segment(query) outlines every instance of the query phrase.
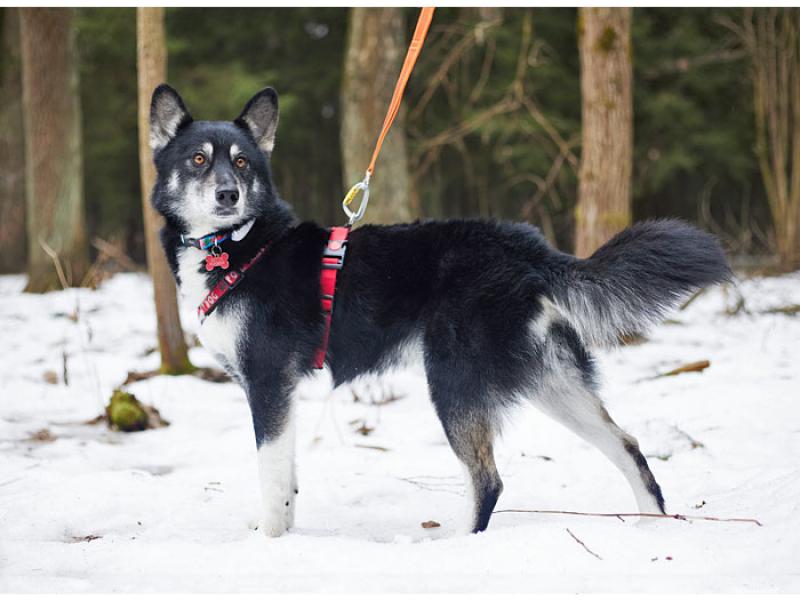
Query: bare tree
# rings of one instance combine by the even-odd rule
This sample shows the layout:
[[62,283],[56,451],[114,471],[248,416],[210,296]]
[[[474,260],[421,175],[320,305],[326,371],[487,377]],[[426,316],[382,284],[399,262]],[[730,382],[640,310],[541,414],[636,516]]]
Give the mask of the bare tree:
[[[72,8],[21,8],[20,34],[22,53],[22,77],[25,141],[25,159],[28,247],[28,282],[26,290],[30,292],[43,292],[67,284],[80,284],[88,268],[88,250],[84,219],[83,172],[78,69]],[[61,281],[53,260],[59,263],[65,281]]]
[[[349,186],[363,178],[373,150],[374,144],[384,119],[403,60],[407,43],[402,8],[351,8],[350,13],[347,46],[342,89],[342,110],[341,143],[344,166],[345,183]],[[371,195],[375,200],[367,214],[370,222],[385,223],[410,220],[412,215],[405,128],[405,111],[402,107],[393,126],[384,143],[379,164],[370,185]]]
[[164,8],[141,8],[137,9],[138,129],[141,191],[148,267],[153,282],[157,321],[158,337],[161,356],[161,371],[170,374],[186,373],[194,369],[189,360],[177,303],[175,283],[159,240],[159,231],[163,224],[163,218],[151,207],[150,194],[155,182],[155,171],[149,141],[150,103],[152,93],[156,86],[166,80],[166,58]]
[[633,139],[632,102],[632,71],[630,26],[631,8],[579,8],[578,24],[581,71],[582,116],[582,149],[578,189],[578,203],[576,208],[575,253],[579,256],[588,256],[609,238],[629,224],[631,220],[630,196],[631,190]]
[[756,151],[772,217],[775,241],[781,269],[789,271],[800,267],[800,9],[745,9],[742,24],[725,23],[739,34],[751,59],[751,76],[753,85],[756,132]]
[[2,53],[0,57],[0,257],[0,272],[20,272],[25,269],[26,259],[24,152],[24,142],[22,118],[21,55],[19,32],[19,8],[2,8]]

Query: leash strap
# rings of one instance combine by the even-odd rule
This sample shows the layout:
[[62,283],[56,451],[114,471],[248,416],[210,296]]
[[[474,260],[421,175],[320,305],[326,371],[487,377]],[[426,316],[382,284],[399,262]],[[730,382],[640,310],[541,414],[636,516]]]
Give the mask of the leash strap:
[[[420,12],[415,30],[403,64],[379,135],[364,179],[353,186],[344,197],[342,204],[343,210],[349,218],[350,225],[362,219],[367,206],[369,195],[369,182],[385,139],[399,111],[404,91],[412,71],[419,56],[433,18],[435,7],[423,7]],[[363,193],[361,203],[357,211],[352,211],[349,207],[359,192]]]
[[376,162],[385,138],[399,111],[404,91],[409,78],[420,53],[433,17],[435,7],[426,7],[421,9],[417,24],[402,67],[389,107],[370,162],[366,172],[371,175],[374,171]]
[[201,324],[216,308],[221,299],[228,293],[240,284],[244,277],[246,272],[254,265],[263,258],[271,244],[270,242],[260,248],[258,252],[247,262],[242,265],[239,269],[231,269],[224,275],[212,290],[198,307],[198,317]]
[[350,228],[346,227],[332,227],[326,247],[323,252],[320,279],[321,306],[324,316],[325,328],[322,340],[315,353],[313,361],[313,369],[323,369],[329,341],[336,285],[337,276],[343,265]]

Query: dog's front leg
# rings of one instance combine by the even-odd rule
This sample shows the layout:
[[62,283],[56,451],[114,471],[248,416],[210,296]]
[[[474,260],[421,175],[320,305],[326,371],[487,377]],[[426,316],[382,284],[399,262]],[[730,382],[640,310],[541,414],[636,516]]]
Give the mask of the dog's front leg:
[[256,436],[259,476],[263,507],[258,527],[268,537],[276,537],[281,535],[293,526],[297,486],[295,464],[295,424],[292,394],[265,394],[262,389],[248,395],[252,412]]

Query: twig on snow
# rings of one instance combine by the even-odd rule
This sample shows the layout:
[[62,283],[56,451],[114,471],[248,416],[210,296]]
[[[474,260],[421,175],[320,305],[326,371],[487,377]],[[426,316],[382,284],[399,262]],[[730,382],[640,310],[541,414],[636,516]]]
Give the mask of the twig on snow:
[[602,557],[587,547],[585,543],[581,540],[567,528],[566,529],[567,533],[579,544],[590,554],[595,557],[599,560],[602,560]]
[[390,449],[382,446],[362,444],[355,444],[353,445],[357,448],[373,450],[384,452],[388,452]]
[[764,525],[756,519],[752,518],[728,518],[708,516],[685,515],[679,514],[641,513],[604,513],[556,510],[518,509],[502,509],[493,511],[493,514],[506,513],[526,513],[549,514],[555,514],[579,516],[604,517],[609,517],[616,518],[624,522],[624,517],[633,517],[667,519],[685,521],[695,521],[699,520],[706,521],[751,523],[760,527]]

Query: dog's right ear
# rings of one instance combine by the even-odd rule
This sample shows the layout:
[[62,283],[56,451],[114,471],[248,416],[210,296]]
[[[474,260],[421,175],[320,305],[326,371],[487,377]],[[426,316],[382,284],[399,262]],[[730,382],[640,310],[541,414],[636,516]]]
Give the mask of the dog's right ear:
[[191,122],[192,118],[188,112],[179,94],[173,88],[166,84],[161,84],[154,90],[151,103],[150,116],[150,146],[154,152],[166,146],[175,136],[179,128]]

